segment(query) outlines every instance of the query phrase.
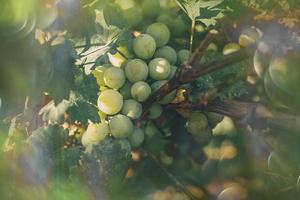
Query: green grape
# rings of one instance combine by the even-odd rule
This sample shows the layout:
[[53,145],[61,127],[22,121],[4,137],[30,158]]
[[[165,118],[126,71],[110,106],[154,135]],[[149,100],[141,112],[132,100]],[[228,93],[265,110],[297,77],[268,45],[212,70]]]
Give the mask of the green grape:
[[199,135],[204,131],[206,130],[208,126],[208,122],[207,118],[203,113],[199,112],[193,112],[189,118],[187,119],[186,126],[188,132],[195,135]]
[[93,74],[96,79],[98,85],[101,86],[105,86],[104,78],[104,74],[107,69],[113,66],[109,65],[102,65],[104,66],[99,66],[94,69],[91,73]]
[[181,36],[187,31],[187,27],[185,22],[182,16],[180,14],[178,17],[177,16],[173,22],[173,27],[171,32],[173,36],[174,35],[175,37],[179,37]]
[[129,137],[133,130],[133,125],[132,121],[128,117],[124,115],[119,114],[114,116],[109,120],[109,125],[111,133],[114,137],[120,139],[120,138],[124,138]]
[[126,139],[117,139],[116,142],[120,145],[122,150],[125,150],[125,152],[129,152],[130,154],[132,147],[131,149],[131,145],[130,142]]
[[119,89],[120,94],[122,95],[124,100],[128,100],[127,99],[131,98],[131,90],[132,84],[128,81],[126,81],[122,88]]
[[181,64],[185,63],[189,61],[191,54],[190,56],[190,51],[186,49],[183,49],[179,51],[178,50],[177,55],[179,64]]
[[168,28],[165,24],[157,22],[152,24],[146,29],[146,33],[150,35],[154,38],[157,47],[161,47],[167,44],[170,38],[170,32]]
[[163,164],[168,166],[172,164],[174,160],[174,158],[168,155],[164,152],[161,152],[160,157],[161,164],[162,162]]
[[139,58],[144,59],[150,59],[154,54],[156,49],[156,45],[155,41],[152,36],[151,36],[147,34],[141,34],[134,39],[133,44],[133,49],[135,53]]
[[132,99],[127,99],[129,100],[125,100],[123,104],[122,113],[123,114],[132,119],[137,119],[141,116],[142,112],[142,105],[138,102]]
[[173,18],[169,15],[165,13],[163,13],[159,15],[156,21],[164,24],[170,29],[173,27]]
[[140,102],[144,102],[150,95],[151,93],[151,89],[149,85],[145,82],[141,81],[134,83],[132,87],[131,88],[131,96],[136,100]]
[[168,46],[164,46],[160,48],[156,50],[156,51],[154,55],[155,57],[159,58],[163,58],[167,60],[168,60],[168,62],[172,65],[176,63],[177,61],[177,54],[176,52],[172,47]]
[[97,144],[103,140],[109,133],[110,132],[108,124],[104,122],[104,123],[95,124],[91,123],[88,125],[87,129],[83,134],[81,140],[82,143],[84,147],[86,147],[93,144]]
[[143,21],[143,16],[142,9],[140,7],[136,6],[125,10],[124,11],[123,13],[125,18],[126,19],[128,24],[131,26],[137,26],[139,24]]
[[106,114],[111,115],[113,115],[119,112],[121,109],[123,105],[123,99],[122,95],[118,92],[114,90],[110,89],[104,91],[99,95],[98,102],[98,106],[100,110]]
[[212,130],[210,128],[206,128],[208,129],[202,130],[200,134],[194,135],[194,137],[193,137],[196,142],[203,145],[207,144],[211,141],[212,137]]
[[[162,98],[159,102],[161,104],[168,104],[172,102],[176,96],[176,90],[175,90],[171,92]],[[158,90],[160,88],[167,83],[167,80],[160,80],[162,81],[157,81],[152,84],[151,86],[152,92],[154,92]]]
[[149,119],[155,119],[157,118],[161,115],[163,110],[162,111],[162,106],[159,104],[155,102],[156,103],[153,103],[149,109],[148,116]]
[[136,127],[132,133],[129,137],[128,139],[132,147],[136,148],[140,146],[143,143],[145,135],[144,136],[144,131],[140,128]]
[[147,79],[148,75],[148,67],[146,63],[143,60],[139,59],[133,59],[128,62],[125,68],[125,73],[128,80],[133,83],[139,81],[144,81]]
[[171,66],[170,71],[170,73],[168,77],[168,80],[170,80],[175,76],[177,69],[177,67],[175,66]]
[[211,125],[213,127],[214,127],[224,119],[224,116],[220,114],[212,112],[207,112],[206,114],[208,121]]
[[162,58],[156,58],[152,60],[151,60],[149,64],[148,63],[149,69],[149,73],[150,77],[154,79],[155,80],[160,80],[167,79],[170,73],[170,65],[168,61],[166,59]]
[[141,8],[142,6],[143,14],[144,16],[149,18],[153,18],[157,16],[158,16],[158,15],[160,11],[160,1],[158,0],[144,0],[142,3]]
[[294,96],[298,98],[300,97],[300,86],[299,88],[300,80],[300,69],[299,64],[300,62],[299,55],[293,52],[288,53],[290,54],[283,55],[273,56],[270,63],[269,69],[269,73],[272,80],[275,85],[283,91],[292,96]]
[[124,84],[126,80],[124,71],[120,68],[116,67],[109,67],[104,73],[104,81],[107,86],[113,89],[117,89],[121,88]]
[[151,138],[155,135],[159,134],[159,131],[153,123],[152,121],[148,121],[146,124],[145,129],[145,135],[147,138]]
[[239,45],[242,45],[240,46],[245,47],[255,43],[259,38],[259,34],[257,30],[255,29],[257,28],[252,27],[248,27],[243,30],[242,31],[240,36],[239,37]]
[[228,45],[227,43],[223,49],[223,55],[228,55],[235,52],[239,50],[240,48],[239,44],[235,43],[228,43]]
[[210,51],[218,51],[218,46],[214,43],[212,42],[208,45],[207,50]]

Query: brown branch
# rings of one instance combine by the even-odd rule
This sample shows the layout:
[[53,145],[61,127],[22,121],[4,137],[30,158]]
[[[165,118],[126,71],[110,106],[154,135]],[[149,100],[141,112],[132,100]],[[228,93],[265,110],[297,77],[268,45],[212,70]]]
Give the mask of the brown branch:
[[198,64],[200,65],[190,66],[189,64],[185,64],[177,70],[176,75],[169,81],[158,90],[151,95],[143,105],[143,113],[137,123],[145,118],[151,105],[155,102],[158,101],[168,94],[174,90],[179,88],[182,85],[186,83],[190,83],[194,81],[199,77],[229,66],[232,64],[237,63],[246,59],[253,55],[252,47],[248,49],[242,49],[229,55],[225,55],[220,59],[209,63],[204,65]]
[[213,29],[209,31],[204,39],[200,44],[198,48],[195,49],[194,54],[192,57],[190,62],[189,62],[191,66],[195,65],[199,64],[198,63],[201,59],[203,55],[204,49],[205,51],[213,39],[218,33],[218,31]]
[[277,127],[280,127],[286,129],[300,131],[300,116],[272,110],[261,104],[253,102],[243,102],[235,100],[224,100],[216,99],[207,104],[203,103],[203,100],[196,103],[192,103],[187,101],[182,103],[170,105],[168,108],[177,109],[182,108],[180,109],[200,110],[214,112],[228,116],[239,120],[243,123],[248,124],[255,126],[264,126],[267,124]]

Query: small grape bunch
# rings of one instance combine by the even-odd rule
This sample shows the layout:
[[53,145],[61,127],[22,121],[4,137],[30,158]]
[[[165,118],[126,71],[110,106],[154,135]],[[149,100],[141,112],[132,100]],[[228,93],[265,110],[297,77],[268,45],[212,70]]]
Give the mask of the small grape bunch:
[[[133,38],[131,43],[120,42],[117,48],[120,51],[124,51],[127,55],[123,63],[114,64],[112,54],[110,57],[111,62],[95,68],[92,72],[96,79],[100,89],[98,100],[98,106],[101,119],[101,123],[97,124],[90,123],[82,138],[82,144],[86,147],[92,144],[98,144],[107,136],[111,136],[118,140],[127,140],[132,148],[137,148],[143,143],[145,136],[143,122],[141,127],[136,127],[134,121],[140,118],[143,112],[143,102],[147,101],[151,94],[163,86],[167,81],[173,77],[177,69],[176,64],[180,64],[188,59],[189,54],[182,54],[188,50],[176,52],[168,43],[170,39],[170,30],[166,24],[159,22],[155,22],[145,28],[145,32],[140,34]],[[163,110],[161,105],[170,103],[176,98],[176,89],[159,101],[154,103],[149,109],[146,121],[159,118]]]

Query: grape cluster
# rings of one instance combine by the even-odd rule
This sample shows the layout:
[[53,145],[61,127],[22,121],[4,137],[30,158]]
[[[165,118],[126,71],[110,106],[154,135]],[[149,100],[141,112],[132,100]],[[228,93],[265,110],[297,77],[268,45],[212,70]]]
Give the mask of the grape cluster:
[[[170,25],[160,22],[157,15],[158,19],[144,28],[144,32],[136,34],[130,41],[118,41],[117,52],[114,54],[109,54],[109,63],[98,66],[91,72],[95,77],[100,89],[98,100],[99,115],[101,119],[101,123],[97,124],[90,123],[82,138],[82,144],[86,147],[92,144],[97,144],[107,136],[111,136],[116,139],[126,139],[133,148],[139,147],[143,142],[145,137],[143,123],[141,127],[135,127],[134,121],[140,118],[143,112],[143,108],[142,103],[148,100],[151,94],[159,89],[170,79],[174,76],[178,65],[188,60],[190,56],[190,52],[185,49],[177,51],[172,47],[169,44],[171,34]],[[158,118],[161,114],[163,110],[162,105],[171,103],[176,98],[176,90],[174,90],[159,101],[154,103],[150,108],[148,112],[147,119],[152,120]],[[151,1],[144,1],[139,10],[138,8],[133,12],[142,14],[145,16],[158,12],[153,8],[157,5]],[[134,26],[141,22],[131,15],[130,8],[124,10],[124,14],[127,19],[128,23]],[[151,6],[146,5],[151,4]]]

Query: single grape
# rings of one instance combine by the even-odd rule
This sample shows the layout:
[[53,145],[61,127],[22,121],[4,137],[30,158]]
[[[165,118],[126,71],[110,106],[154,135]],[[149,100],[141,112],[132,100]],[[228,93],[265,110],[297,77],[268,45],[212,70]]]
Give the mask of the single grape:
[[163,13],[159,15],[156,21],[164,24],[170,29],[173,27],[173,21],[174,21],[172,17],[168,14],[164,13]]
[[111,133],[114,137],[119,139],[121,138],[125,138],[129,136],[132,133],[133,129],[133,125],[131,121],[128,117],[124,115],[119,114],[114,116],[109,120],[109,125]]
[[170,73],[168,77],[168,80],[170,80],[175,76],[177,69],[177,67],[172,65],[170,69]]
[[121,109],[123,105],[123,99],[122,95],[118,92],[114,90],[110,89],[104,91],[99,95],[98,102],[98,106],[100,110],[106,114],[111,115],[113,115],[119,112]]
[[154,55],[155,57],[159,58],[163,58],[167,60],[168,60],[168,62],[172,65],[176,63],[177,61],[177,54],[176,52],[172,47],[168,46],[164,46],[160,48],[156,50],[156,51]]
[[128,152],[128,156],[129,155],[132,149],[131,146],[130,142],[126,139],[116,139],[116,141],[120,146],[123,151],[124,149],[127,154]]
[[195,135],[199,135],[204,131],[206,130],[208,126],[208,122],[207,118],[203,113],[199,112],[193,112],[189,118],[187,119],[186,126],[188,132]]
[[167,79],[170,73],[170,65],[168,61],[166,59],[162,58],[156,58],[152,60],[151,60],[149,64],[148,63],[149,69],[149,73],[150,77],[154,79],[155,80],[160,80]]
[[110,132],[108,124],[104,122],[105,123],[93,124],[95,123],[90,123],[87,128],[87,129],[83,134],[81,140],[82,143],[84,147],[86,147],[93,144],[97,144],[103,140],[109,133]]
[[255,43],[259,38],[259,34],[255,27],[248,27],[244,29],[243,29],[240,36],[239,37],[239,45],[242,45],[240,46],[245,47]]
[[146,124],[145,129],[145,136],[148,138],[152,138],[153,136],[158,134],[159,132],[159,131],[153,123],[152,121],[148,121]]
[[[176,90],[175,90],[171,92],[162,98],[159,102],[161,104],[167,104],[172,102],[176,96]],[[158,90],[160,88],[167,83],[167,80],[160,80],[162,81],[157,81],[152,84],[151,86],[152,92],[154,92]]]
[[223,55],[228,55],[235,52],[239,50],[240,48],[239,44],[235,43],[228,43],[228,45],[227,43],[223,49]]
[[109,67],[104,73],[104,81],[107,86],[114,89],[118,89],[122,87],[124,84],[126,80],[124,71],[120,68],[116,67]]
[[104,77],[104,72],[109,68],[113,66],[109,65],[101,65],[103,66],[98,66],[91,72],[94,76],[96,79],[98,85],[101,86],[105,86]]
[[160,1],[158,0],[145,0],[143,1],[141,6],[143,11],[143,15],[148,18],[153,18],[157,16],[158,16],[158,15],[160,11]]
[[126,19],[128,24],[133,27],[138,25],[139,24],[143,21],[143,16],[142,9],[140,7],[136,6],[135,6],[133,7],[132,7],[128,9],[124,10],[123,14],[124,14],[125,19]]
[[123,114],[132,119],[137,119],[141,116],[142,112],[142,105],[138,102],[132,99],[127,99],[129,100],[125,100],[123,104],[122,113]]
[[187,30],[187,27],[185,22],[182,16],[180,15],[176,17],[173,21],[173,25],[171,33],[173,35],[176,37],[182,36]]
[[152,104],[149,110],[148,114],[148,118],[151,119],[155,119],[159,117],[162,113],[163,109],[162,111],[162,106],[159,104],[155,102],[155,103]]
[[148,75],[148,67],[146,63],[143,60],[139,59],[133,59],[128,62],[125,68],[125,73],[128,80],[133,83],[139,81],[144,81],[147,79]]
[[156,49],[156,45],[155,41],[152,36],[151,36],[147,34],[141,34],[134,39],[133,44],[133,49],[135,53],[137,56],[138,57],[142,59],[150,59],[154,54]]
[[210,51],[218,51],[218,46],[214,43],[212,42],[208,45],[207,50]]
[[128,100],[127,99],[131,98],[131,90],[132,84],[128,81],[126,81],[124,85],[119,89],[120,94],[122,95],[124,100]]
[[220,114],[212,112],[207,112],[206,114],[209,124],[213,127],[214,127],[224,119],[224,116]]
[[183,49],[177,52],[178,62],[180,64],[181,64],[185,63],[189,61],[191,54],[190,56],[190,51],[186,49]]
[[136,100],[140,102],[144,102],[150,95],[151,93],[151,89],[149,85],[145,82],[141,81],[134,83],[132,87],[131,88],[131,96]]
[[174,160],[174,158],[173,157],[168,155],[164,152],[161,152],[160,157],[160,159],[161,163],[168,166],[172,164]]
[[136,148],[140,146],[143,143],[145,135],[144,136],[144,132],[141,128],[137,128],[137,126],[129,137],[128,139],[132,147]]
[[165,24],[157,22],[152,24],[146,29],[146,33],[150,35],[154,38],[157,47],[161,47],[167,44],[170,38],[170,32],[168,28]]

